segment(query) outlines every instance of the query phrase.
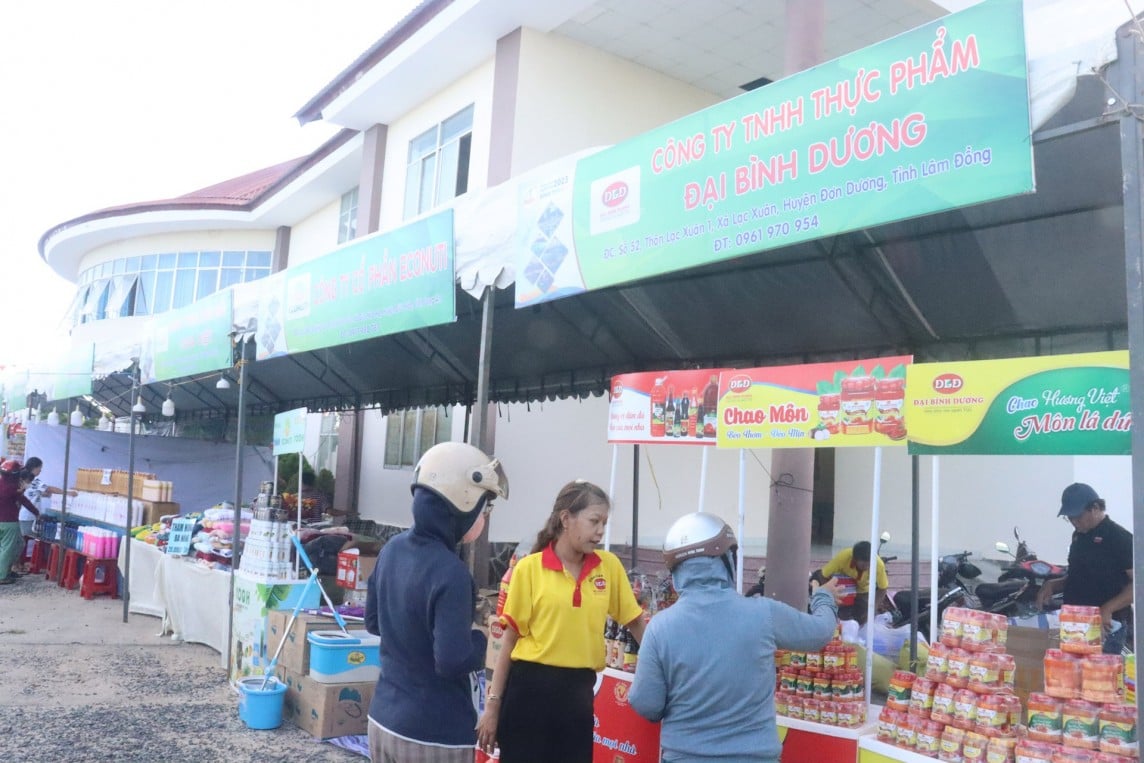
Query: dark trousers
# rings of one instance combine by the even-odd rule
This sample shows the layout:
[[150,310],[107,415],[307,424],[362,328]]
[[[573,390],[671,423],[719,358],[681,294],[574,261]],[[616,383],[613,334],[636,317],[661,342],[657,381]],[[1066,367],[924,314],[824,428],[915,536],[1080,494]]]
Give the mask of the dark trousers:
[[512,661],[504,696],[497,731],[501,763],[591,763],[593,747],[595,671],[588,669],[559,668],[535,663]]

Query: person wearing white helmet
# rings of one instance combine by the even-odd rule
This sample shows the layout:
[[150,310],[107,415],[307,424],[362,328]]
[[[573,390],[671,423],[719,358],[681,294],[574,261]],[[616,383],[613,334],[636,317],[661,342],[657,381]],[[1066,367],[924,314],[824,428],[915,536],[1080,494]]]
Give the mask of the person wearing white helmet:
[[495,497],[508,499],[509,485],[499,461],[470,445],[448,441],[428,449],[417,464],[411,486],[413,526],[391,539],[382,549],[369,580],[365,619],[367,631],[380,636],[381,671],[369,710],[370,759],[375,763],[473,763],[476,738],[477,673],[483,670],[487,640],[482,632],[473,628],[476,599],[476,584],[455,548],[480,536]]
[[776,727],[774,701],[775,649],[819,650],[831,640],[836,624],[835,581],[819,586],[812,597],[810,615],[771,599],[742,597],[734,588],[736,539],[732,530],[721,518],[709,513],[691,513],[680,518],[669,528],[664,545],[664,557],[680,599],[651,619],[647,626],[628,700],[635,711],[652,722],[661,721],[662,761],[734,761],[738,763],[778,763],[781,749]]
[[10,572],[12,565],[19,556],[22,539],[19,517],[19,513],[21,505],[35,516],[39,516],[39,509],[22,493],[28,477],[20,460],[10,459],[0,463],[0,575],[0,585],[9,585],[18,578]]

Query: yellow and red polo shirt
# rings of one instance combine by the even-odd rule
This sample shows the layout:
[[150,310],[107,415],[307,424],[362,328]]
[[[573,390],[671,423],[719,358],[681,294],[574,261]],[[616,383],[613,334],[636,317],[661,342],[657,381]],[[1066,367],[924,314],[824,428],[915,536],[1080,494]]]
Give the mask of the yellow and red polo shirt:
[[512,654],[512,659],[539,663],[555,667],[603,669],[605,664],[604,626],[608,615],[621,624],[630,623],[643,613],[633,593],[622,563],[614,554],[602,550],[586,555],[578,581],[568,574],[551,545],[542,551],[525,557],[514,568],[501,620],[520,635]]

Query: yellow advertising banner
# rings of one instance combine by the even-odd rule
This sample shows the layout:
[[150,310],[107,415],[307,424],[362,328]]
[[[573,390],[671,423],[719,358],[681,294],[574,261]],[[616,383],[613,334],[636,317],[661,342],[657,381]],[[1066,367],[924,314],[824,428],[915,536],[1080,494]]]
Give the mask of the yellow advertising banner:
[[911,364],[907,370],[905,417],[909,424],[909,450],[912,455],[929,454],[1031,455],[1130,454],[1131,416],[1127,351],[1106,352],[949,363]]

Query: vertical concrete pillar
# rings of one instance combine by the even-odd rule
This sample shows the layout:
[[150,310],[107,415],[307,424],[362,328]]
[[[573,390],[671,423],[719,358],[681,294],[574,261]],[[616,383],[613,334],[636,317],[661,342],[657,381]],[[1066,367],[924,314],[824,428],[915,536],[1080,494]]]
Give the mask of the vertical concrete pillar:
[[[814,448],[778,449],[773,451],[771,474],[774,480],[770,493],[766,563],[766,595],[801,609],[806,608],[810,553],[813,495]],[[786,47],[784,55],[785,75],[793,74],[821,62],[823,53],[824,0],[786,0]]]

